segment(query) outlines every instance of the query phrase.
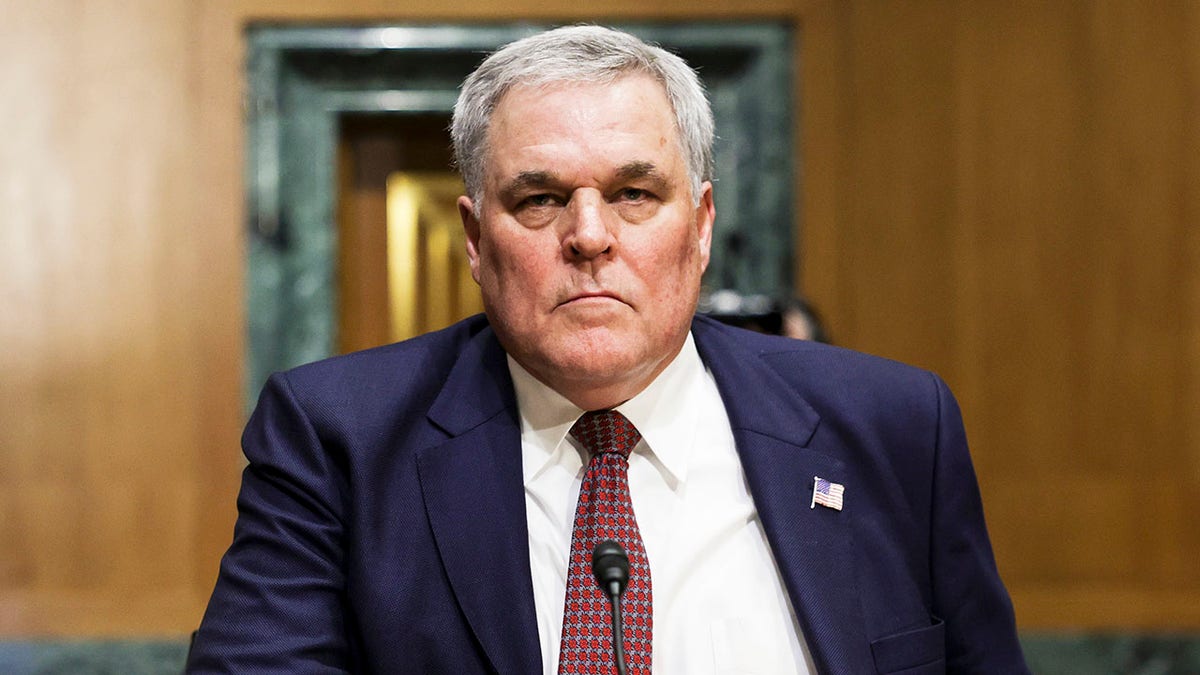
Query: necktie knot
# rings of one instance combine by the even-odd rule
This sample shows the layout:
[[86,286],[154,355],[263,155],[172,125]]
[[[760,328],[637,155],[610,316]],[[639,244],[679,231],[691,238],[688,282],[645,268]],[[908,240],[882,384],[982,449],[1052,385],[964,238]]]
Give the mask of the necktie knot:
[[579,441],[592,456],[607,453],[617,453],[627,460],[630,454],[641,438],[641,434],[625,416],[614,410],[589,411],[581,416],[571,428],[570,434]]

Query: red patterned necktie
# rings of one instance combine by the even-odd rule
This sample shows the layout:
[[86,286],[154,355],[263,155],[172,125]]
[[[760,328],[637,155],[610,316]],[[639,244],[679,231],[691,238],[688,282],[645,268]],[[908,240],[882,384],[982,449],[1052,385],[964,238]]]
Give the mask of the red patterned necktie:
[[650,675],[652,629],[651,582],[648,560],[634,515],[628,487],[628,457],[642,436],[629,420],[617,411],[585,412],[569,432],[592,454],[581,485],[572,535],[559,662],[559,674],[607,675],[614,673],[611,619],[608,600],[598,587],[591,570],[592,551],[599,542],[610,539],[620,544],[626,551],[630,562],[630,578],[622,603],[625,654],[630,675]]

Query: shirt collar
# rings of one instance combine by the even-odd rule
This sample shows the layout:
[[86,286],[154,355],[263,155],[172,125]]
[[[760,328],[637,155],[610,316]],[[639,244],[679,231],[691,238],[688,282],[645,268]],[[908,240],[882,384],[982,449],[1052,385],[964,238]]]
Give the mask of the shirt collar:
[[538,380],[509,355],[507,361],[514,387],[521,421],[524,484],[528,484],[553,463],[557,463],[565,448],[571,445],[565,440],[572,425],[584,411],[557,392]]
[[700,406],[699,401],[705,370],[690,331],[680,352],[655,380],[636,396],[616,408],[629,419],[642,434],[653,460],[662,468],[665,480],[673,487],[686,478],[690,450],[694,445],[694,438]]
[[[615,408],[632,422],[642,435],[644,442],[638,446],[638,452],[644,452],[673,487],[686,478],[690,448],[694,445],[705,368],[689,331],[682,349],[666,368],[641,393]],[[573,446],[567,438],[570,428],[584,411],[557,392],[535,378],[509,355],[507,360],[515,391],[522,427],[524,483],[528,484],[550,465],[559,461],[565,451]]]

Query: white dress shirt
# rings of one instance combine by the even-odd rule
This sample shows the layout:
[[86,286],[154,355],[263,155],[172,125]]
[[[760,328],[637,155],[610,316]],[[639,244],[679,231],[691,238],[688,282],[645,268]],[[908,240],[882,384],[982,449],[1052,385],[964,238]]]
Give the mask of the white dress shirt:
[[[758,674],[782,675],[816,673],[754,506],[734,444],[729,420],[712,375],[703,365],[690,334],[679,355],[642,393],[617,407],[644,436],[630,456],[629,481],[634,511],[650,563],[653,600],[653,672],[658,675]],[[557,675],[567,570],[574,514],[587,459],[586,452],[567,432],[583,411],[536,379],[509,357],[522,425],[522,450],[532,578],[544,675]]]

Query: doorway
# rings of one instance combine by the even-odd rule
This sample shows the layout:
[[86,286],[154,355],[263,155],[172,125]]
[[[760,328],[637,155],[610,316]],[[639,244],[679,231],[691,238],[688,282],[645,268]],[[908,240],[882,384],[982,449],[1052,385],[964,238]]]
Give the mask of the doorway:
[[451,167],[448,115],[428,114],[344,115],[339,128],[337,195],[337,297],[336,349],[341,354],[405,339],[452,324],[483,309],[465,257],[465,242],[455,199],[463,192],[461,179]]

